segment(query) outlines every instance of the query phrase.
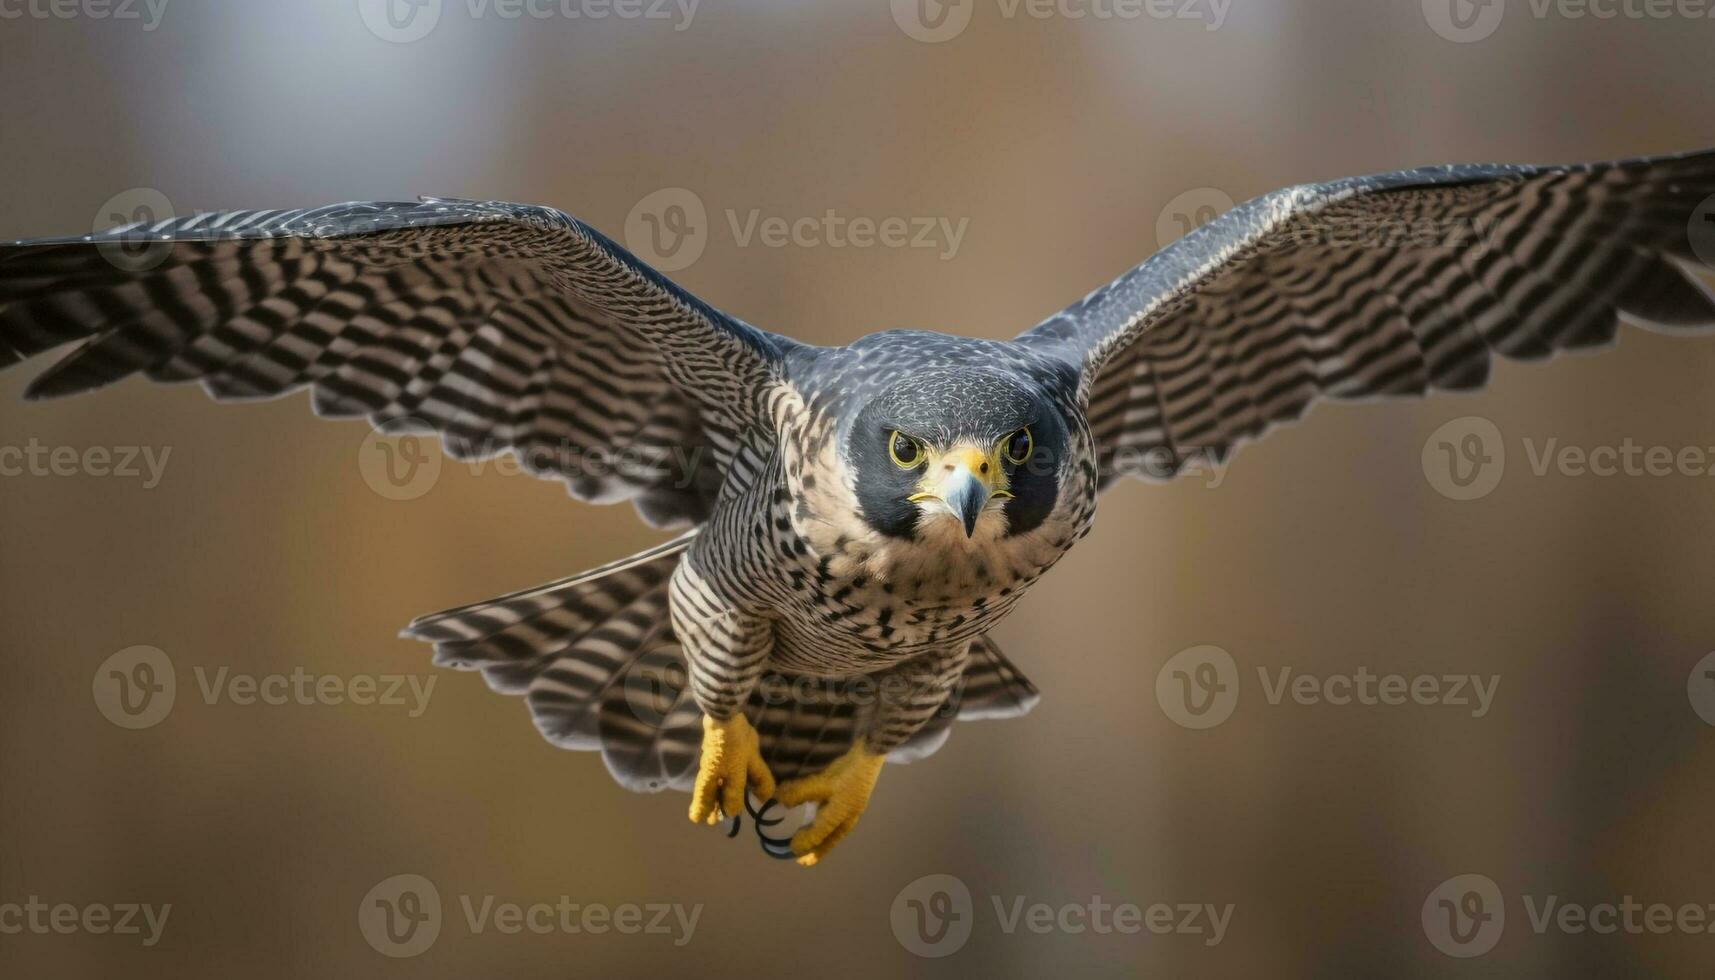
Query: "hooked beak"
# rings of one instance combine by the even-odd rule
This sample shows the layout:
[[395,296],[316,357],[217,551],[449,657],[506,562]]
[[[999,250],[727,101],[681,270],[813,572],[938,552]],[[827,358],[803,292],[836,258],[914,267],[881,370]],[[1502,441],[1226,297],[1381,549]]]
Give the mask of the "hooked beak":
[[968,537],[973,536],[976,524],[989,500],[1007,498],[1013,496],[1006,488],[1006,477],[996,454],[988,454],[974,447],[962,446],[952,450],[937,459],[932,459],[924,482],[925,490],[908,498],[914,502],[933,498],[941,501],[962,524]]

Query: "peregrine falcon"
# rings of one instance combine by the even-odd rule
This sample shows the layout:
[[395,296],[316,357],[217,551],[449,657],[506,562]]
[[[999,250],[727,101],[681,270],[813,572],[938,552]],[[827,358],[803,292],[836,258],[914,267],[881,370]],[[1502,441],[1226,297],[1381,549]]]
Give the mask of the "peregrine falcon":
[[538,729],[557,746],[599,752],[614,778],[631,790],[689,789],[691,821],[713,823],[757,799],[816,806],[814,818],[783,846],[804,865],[816,864],[857,825],[885,763],[935,752],[954,720],[1023,715],[1039,694],[994,643],[989,632],[1091,526],[1099,492],[1123,476],[1166,479],[1196,459],[1218,459],[1317,402],[1480,388],[1496,355],[1530,361],[1614,341],[1620,319],[1669,334],[1715,327],[1715,295],[1701,278],[1715,261],[1715,150],[1594,166],[1446,166],[1295,187],[1238,206],[1009,342],[894,329],[839,347],[815,347],[752,326],[693,297],[592,228],[552,208],[446,199],[200,214],[84,236],[0,245],[0,368],[80,340],[27,387],[32,400],[86,392],[138,372],[158,382],[198,381],[215,400],[268,399],[308,387],[316,414],[438,434],[450,457],[475,460],[510,450],[531,473],[562,480],[576,499],[632,502],[650,524],[690,528],[657,548],[561,581],[416,620],[406,634],[433,643],[437,664],[481,672],[495,690],[524,696]]

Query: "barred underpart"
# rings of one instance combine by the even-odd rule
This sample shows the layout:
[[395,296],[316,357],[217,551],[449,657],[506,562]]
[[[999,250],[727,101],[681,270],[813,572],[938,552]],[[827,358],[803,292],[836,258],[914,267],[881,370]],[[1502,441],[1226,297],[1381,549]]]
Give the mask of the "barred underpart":
[[[421,618],[404,635],[433,643],[437,665],[480,671],[494,691],[524,696],[537,727],[550,742],[563,748],[598,752],[617,781],[633,791],[689,790],[701,746],[701,712],[691,695],[686,658],[666,615],[667,584],[696,531],[638,555],[555,583]],[[857,734],[865,733],[879,699],[898,695],[862,677],[814,678],[769,671],[752,692],[745,713],[760,735],[763,756],[779,779],[816,772],[850,748]],[[961,681],[924,726],[888,757],[902,763],[930,755],[946,741],[952,721],[1020,717],[1034,706],[1040,694],[986,636],[972,642]]]

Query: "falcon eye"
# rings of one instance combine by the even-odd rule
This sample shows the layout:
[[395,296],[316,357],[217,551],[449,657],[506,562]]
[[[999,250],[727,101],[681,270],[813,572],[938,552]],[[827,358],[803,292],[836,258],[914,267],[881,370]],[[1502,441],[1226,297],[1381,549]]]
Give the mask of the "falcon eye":
[[1008,461],[1015,465],[1021,465],[1028,460],[1033,450],[1033,438],[1029,428],[1023,428],[1014,433],[1006,439],[1004,453]]
[[894,463],[904,469],[912,469],[922,463],[925,456],[922,444],[898,431],[893,431],[889,437],[889,451]]

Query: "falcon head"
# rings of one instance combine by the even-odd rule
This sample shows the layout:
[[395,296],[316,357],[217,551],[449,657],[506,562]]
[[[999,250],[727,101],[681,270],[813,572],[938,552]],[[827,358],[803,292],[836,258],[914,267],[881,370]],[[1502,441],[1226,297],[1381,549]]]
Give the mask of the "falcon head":
[[855,493],[865,523],[892,538],[913,539],[938,529],[957,529],[959,539],[1006,537],[1037,528],[1053,512],[1059,491],[1059,474],[1068,439],[1068,426],[1049,399],[1001,373],[979,369],[941,369],[906,376],[863,406],[846,435],[845,455],[853,471]]

